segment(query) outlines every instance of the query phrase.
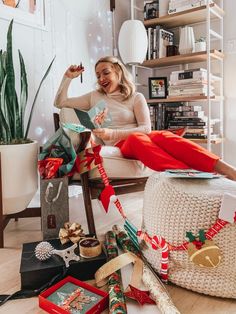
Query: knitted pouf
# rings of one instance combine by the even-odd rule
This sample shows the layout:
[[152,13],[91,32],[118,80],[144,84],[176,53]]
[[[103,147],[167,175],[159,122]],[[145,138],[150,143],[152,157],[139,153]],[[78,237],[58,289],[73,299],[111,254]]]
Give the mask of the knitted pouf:
[[[179,246],[190,241],[186,236],[186,232],[190,232],[194,235],[199,234],[199,230],[203,229],[206,233],[217,221],[222,200],[224,193],[232,194],[236,196],[236,183],[225,178],[205,179],[184,179],[168,178],[165,173],[156,173],[151,175],[147,182],[144,195],[144,202],[142,230],[152,237],[155,235],[163,237],[167,243],[173,246]],[[168,280],[178,285],[201,293],[222,297],[236,298],[236,223],[227,223],[213,238],[214,243],[219,247],[220,251],[221,260],[218,266],[211,268],[199,266],[190,261],[187,250],[169,250]],[[160,273],[161,267],[161,249],[155,250],[149,246],[148,250],[144,250],[144,254],[147,259],[152,265],[156,271]]]

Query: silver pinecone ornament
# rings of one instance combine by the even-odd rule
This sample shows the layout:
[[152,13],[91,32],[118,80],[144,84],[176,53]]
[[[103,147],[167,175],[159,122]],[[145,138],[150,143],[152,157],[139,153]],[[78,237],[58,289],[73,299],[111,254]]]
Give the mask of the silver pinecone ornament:
[[53,252],[54,249],[52,245],[48,242],[46,241],[42,241],[44,242],[40,242],[35,248],[35,254],[36,258],[40,260],[40,261],[44,261],[51,257],[54,253]]

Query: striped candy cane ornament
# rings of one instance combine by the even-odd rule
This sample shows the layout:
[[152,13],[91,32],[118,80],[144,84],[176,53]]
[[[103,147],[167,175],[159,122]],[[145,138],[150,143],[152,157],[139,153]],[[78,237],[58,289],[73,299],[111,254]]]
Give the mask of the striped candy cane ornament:
[[168,281],[168,268],[169,250],[168,245],[163,237],[154,235],[152,239],[146,232],[142,232],[140,229],[137,233],[137,234],[140,238],[141,239],[150,244],[154,250],[159,250],[157,249],[161,248],[161,256],[162,254],[161,261],[161,272],[160,270],[161,277],[163,282],[167,283]]

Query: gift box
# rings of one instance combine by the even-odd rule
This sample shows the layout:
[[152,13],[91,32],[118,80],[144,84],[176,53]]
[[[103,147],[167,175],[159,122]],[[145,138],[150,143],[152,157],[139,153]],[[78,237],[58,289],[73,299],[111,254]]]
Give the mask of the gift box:
[[59,313],[66,314],[70,313],[91,314],[100,313],[108,307],[109,299],[109,294],[90,285],[72,277],[68,276],[39,295],[39,306],[43,309],[49,313]]
[[[21,281],[21,289],[37,289],[41,287],[51,281],[53,277],[63,272],[63,267],[65,264],[62,258],[57,255],[53,255],[48,259],[44,261],[41,261],[36,258],[34,252],[35,248],[39,242],[29,243],[23,244],[20,269]],[[94,279],[94,275],[97,270],[106,262],[106,255],[103,250],[99,256],[91,258],[85,258],[81,257],[80,261],[71,261],[68,269],[67,270],[67,274],[81,280],[87,280]],[[58,250],[62,250],[74,244],[70,242],[62,245],[59,239],[53,239],[48,241],[54,248]],[[76,248],[75,253],[79,255],[79,248]]]

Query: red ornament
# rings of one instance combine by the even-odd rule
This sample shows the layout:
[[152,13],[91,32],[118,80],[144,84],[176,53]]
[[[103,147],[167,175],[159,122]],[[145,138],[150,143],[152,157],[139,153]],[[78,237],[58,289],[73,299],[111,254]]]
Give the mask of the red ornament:
[[136,300],[140,305],[147,304],[156,304],[155,301],[150,298],[149,295],[150,294],[149,291],[143,291],[136,288],[131,285],[129,285],[130,289],[130,291],[125,292],[125,296],[132,299]]

